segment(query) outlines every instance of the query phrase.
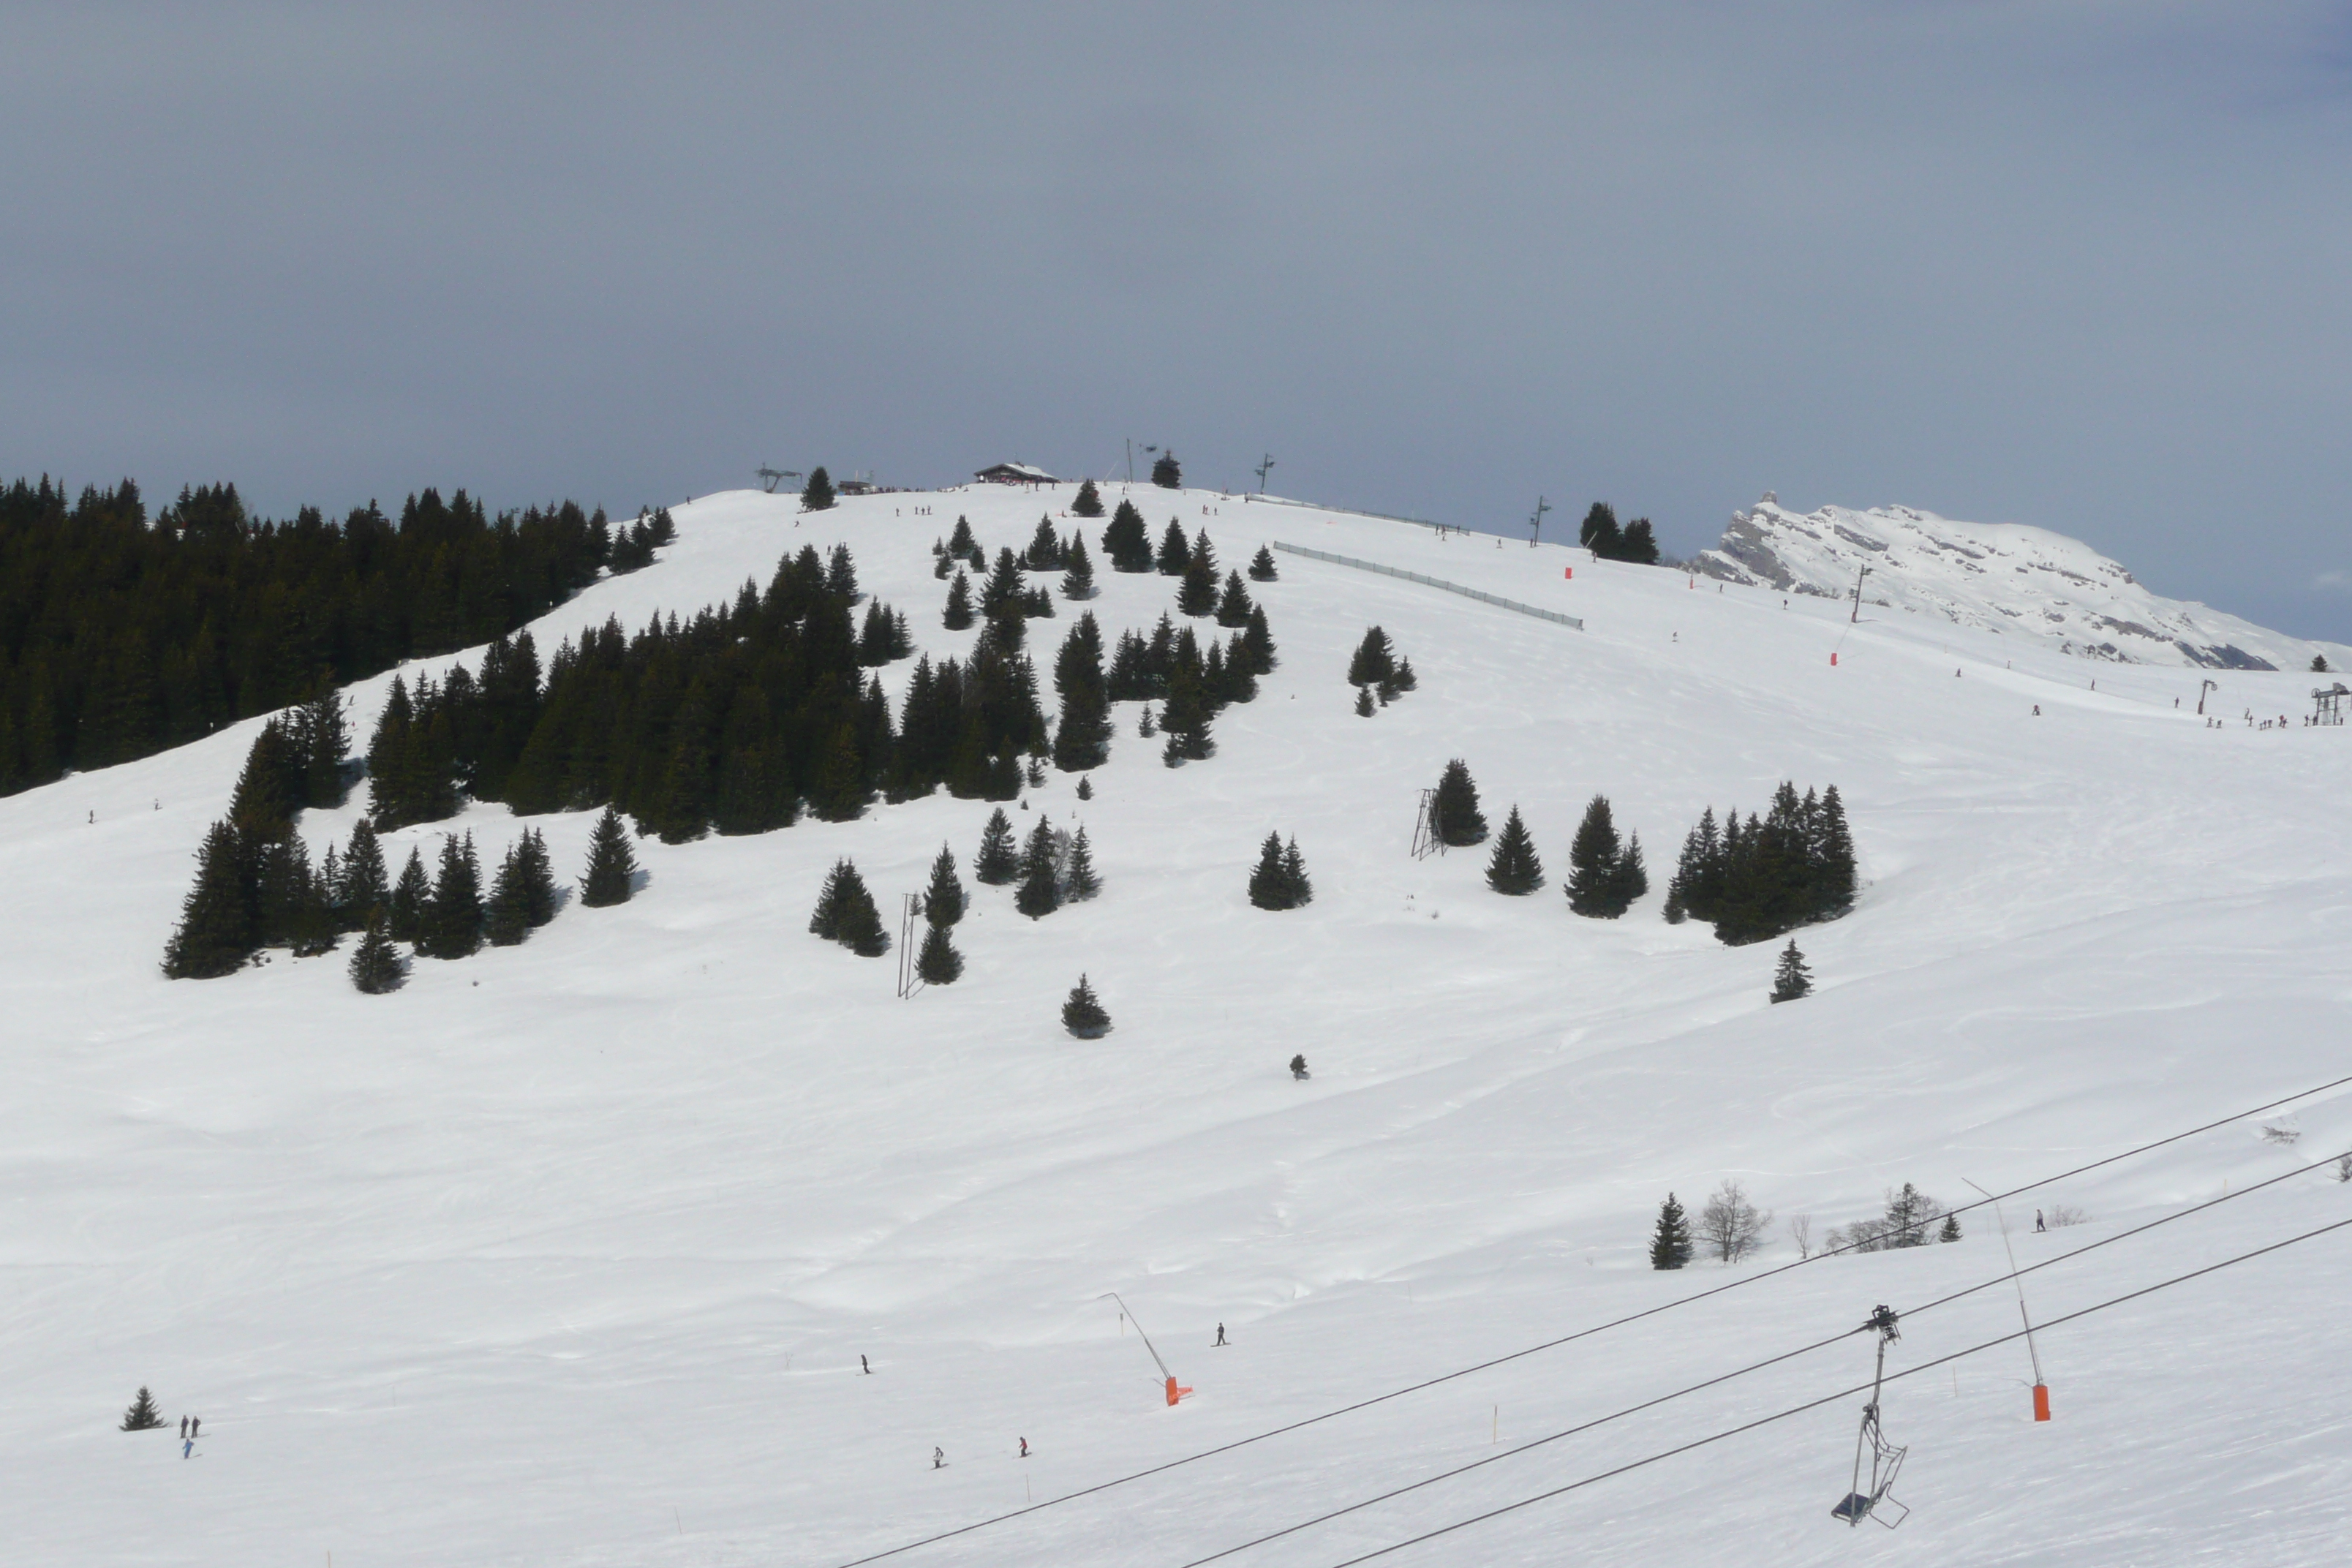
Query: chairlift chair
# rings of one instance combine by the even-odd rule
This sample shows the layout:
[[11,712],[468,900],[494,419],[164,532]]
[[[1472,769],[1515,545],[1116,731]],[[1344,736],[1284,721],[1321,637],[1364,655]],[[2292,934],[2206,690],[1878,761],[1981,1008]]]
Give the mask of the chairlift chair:
[[[1880,1402],[1886,1347],[1899,1339],[1896,1312],[1881,1304],[1863,1327],[1879,1334],[1872,1395],[1862,1415],[1850,1490],[1832,1510],[1832,1516],[1854,1527],[1866,1517],[1890,1529],[1897,1528],[1911,1510],[1890,1494],[1908,1447],[1887,1443],[1880,1422]],[[1869,1466],[1869,1487],[1864,1490],[1864,1466],[1866,1458]],[[1884,1510],[1889,1504],[1898,1511],[1890,1520]]]

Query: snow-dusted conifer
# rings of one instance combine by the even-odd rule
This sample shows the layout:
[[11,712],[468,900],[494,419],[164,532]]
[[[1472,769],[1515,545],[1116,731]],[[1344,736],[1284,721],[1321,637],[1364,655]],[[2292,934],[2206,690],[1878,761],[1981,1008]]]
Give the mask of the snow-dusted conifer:
[[1082,973],[1080,981],[1072,989],[1062,1009],[1062,1020],[1065,1027],[1074,1037],[1084,1039],[1097,1039],[1107,1034],[1112,1026],[1110,1016],[1102,1005],[1086,975]]
[[1523,896],[1538,890],[1545,881],[1544,871],[1529,834],[1515,804],[1509,812],[1486,868],[1486,881],[1495,891],[1515,896]]
[[1792,939],[1780,957],[1769,1001],[1775,1004],[1801,998],[1808,994],[1811,988],[1810,972],[1801,953]]
[[636,866],[627,830],[618,812],[609,805],[592,830],[590,855],[581,886],[581,903],[586,907],[605,907],[627,901],[633,894]]
[[1679,1269],[1687,1264],[1693,1255],[1693,1243],[1685,1212],[1673,1194],[1669,1193],[1662,1205],[1654,1230],[1649,1250],[1650,1262],[1654,1268],[1663,1270]]
[[1019,856],[1011,823],[1005,812],[1000,807],[992,812],[984,826],[973,866],[974,878],[982,884],[999,886],[1013,882],[1019,874]]

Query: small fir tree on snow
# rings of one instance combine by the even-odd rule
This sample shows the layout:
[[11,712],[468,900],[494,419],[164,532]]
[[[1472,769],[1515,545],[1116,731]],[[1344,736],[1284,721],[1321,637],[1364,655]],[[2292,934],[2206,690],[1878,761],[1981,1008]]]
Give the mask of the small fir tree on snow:
[[557,890],[551,860],[542,834],[538,828],[526,829],[515,853],[522,893],[522,904],[526,924],[534,929],[549,924],[555,916]]
[[1599,559],[1615,559],[1622,543],[1622,532],[1612,507],[1602,501],[1594,501],[1589,510],[1580,528],[1580,544],[1588,549]]
[[1774,983],[1769,1000],[1775,1004],[1801,998],[1808,994],[1811,988],[1811,979],[1803,956],[1792,939],[1780,955],[1776,970]]
[[1152,706],[1147,701],[1143,706],[1139,717],[1138,734],[1143,738],[1151,738],[1159,732]]
[[226,819],[214,823],[199,852],[197,879],[183,905],[181,921],[166,948],[163,972],[171,978],[210,978],[228,974],[243,965],[256,947],[256,910],[242,871],[243,852],[237,830]]
[[470,956],[481,944],[484,915],[478,862],[469,832],[462,837],[445,834],[438,874],[417,942],[417,951],[426,956],[453,960]]
[[1383,697],[1389,697],[1417,689],[1417,677],[1412,667],[1409,657],[1400,658],[1390,681],[1382,688]]
[[1194,539],[1184,567],[1177,601],[1180,611],[1188,616],[1210,616],[1218,607],[1219,589],[1214,553],[1204,528]]
[[1614,919],[1625,912],[1626,903],[1618,901],[1625,885],[1621,868],[1623,848],[1614,826],[1611,805],[1606,797],[1596,794],[1591,800],[1572,842],[1570,857],[1570,872],[1565,889],[1571,911],[1587,917]]
[[862,956],[877,957],[887,952],[890,941],[884,930],[876,903],[853,862],[845,857],[837,861],[826,878],[809,926],[810,932],[837,942]]
[[1486,873],[1489,887],[1498,892],[1519,897],[1538,891],[1545,881],[1543,868],[1516,804],[1509,811],[1502,832],[1498,836]]
[[836,543],[829,554],[826,574],[826,590],[845,604],[854,604],[860,596],[853,559],[845,543]]
[[1313,901],[1313,889],[1294,836],[1285,847],[1282,863],[1283,878],[1292,901],[1291,907],[1300,907]]
[[1091,900],[1100,892],[1101,879],[1092,865],[1091,850],[1086,828],[1081,826],[1070,842],[1063,874],[1064,896],[1068,902],[1078,902]]
[[147,1387],[142,1384],[138,1390],[135,1399],[126,1411],[121,1420],[120,1429],[126,1432],[156,1429],[164,1426],[164,1421]]
[[353,828],[348,849],[342,857],[340,883],[336,889],[336,906],[346,929],[363,929],[369,920],[382,910],[389,895],[389,879],[380,840],[372,823],[362,816]]
[[1093,599],[1097,592],[1091,561],[1082,540],[1074,540],[1068,552],[1067,563],[1061,591],[1064,597],[1075,601],[1084,601]]
[[1094,796],[1089,775],[1081,775],[1076,790],[1076,798],[1083,801],[1090,801]]
[[1312,900],[1312,887],[1294,837],[1286,847],[1278,834],[1270,832],[1262,847],[1260,859],[1247,884],[1249,900],[1255,906],[1273,911],[1298,908]]
[[415,846],[391,894],[388,905],[388,929],[393,941],[415,943],[421,938],[433,886],[422,862],[420,849]]
[[1153,552],[1143,516],[1131,501],[1122,499],[1115,509],[1113,517],[1101,537],[1102,547],[1114,570],[1122,573],[1149,573],[1154,568]]
[[357,990],[367,994],[382,994],[397,987],[405,973],[403,961],[390,936],[381,910],[370,919],[355,948],[348,968],[351,982]]
[[1059,908],[1062,900],[1055,845],[1049,819],[1041,813],[1024,845],[1021,863],[1021,882],[1015,896],[1016,910],[1034,920]]
[[483,922],[483,933],[491,946],[509,946],[522,943],[530,929],[526,913],[522,868],[519,864],[519,847],[509,847],[493,881]]
[[835,504],[835,493],[825,467],[819,465],[810,473],[802,496],[803,510],[816,511],[832,509]]
[[1150,476],[1151,481],[1157,487],[1173,489],[1182,488],[1181,463],[1171,449],[1160,455],[1153,464]]
[[1395,675],[1394,650],[1382,627],[1371,626],[1351,657],[1347,674],[1348,683],[1362,688],[1389,686]]
[[1478,792],[1464,759],[1451,759],[1444,770],[1434,797],[1435,829],[1441,843],[1450,847],[1468,847],[1486,840],[1489,827],[1480,809]]
[[1252,579],[1260,582],[1269,582],[1277,580],[1276,563],[1268,546],[1262,544],[1250,564],[1249,574]]
[[947,926],[929,924],[916,962],[917,975],[927,984],[950,984],[960,978],[965,963],[952,942]]
[[1653,1269],[1665,1270],[1679,1269],[1688,1263],[1693,1254],[1693,1242],[1687,1219],[1675,1194],[1670,1192],[1661,1207],[1648,1252]]
[[1020,861],[1013,831],[1008,816],[1001,806],[993,811],[984,826],[973,865],[973,873],[977,880],[985,885],[1001,886],[1013,882],[1020,874]]
[[1178,520],[1171,518],[1160,544],[1155,563],[1159,574],[1167,576],[1181,576],[1190,563],[1192,552],[1190,543]]
[[2325,674],[2332,672],[2325,655],[2315,655],[2310,666],[2310,672]]
[[1070,510],[1074,516],[1091,519],[1102,516],[1104,510],[1096,484],[1091,479],[1082,480]]
[[1064,565],[1062,540],[1052,525],[1049,516],[1041,515],[1031,542],[1022,557],[1022,563],[1030,570],[1043,572],[1062,570]]
[[948,630],[960,631],[971,627],[975,618],[970,579],[966,572],[959,568],[951,581],[943,613],[943,625]]
[[1230,628],[1239,628],[1247,626],[1254,602],[1243,582],[1238,571],[1228,572],[1223,591],[1216,603],[1214,617],[1218,625]]
[[1376,711],[1376,706],[1370,687],[1359,687],[1357,690],[1357,697],[1352,710],[1358,716],[1366,717],[1373,716]]
[[947,546],[947,553],[959,560],[968,558],[979,546],[967,517],[960,514]]
[[1106,1035],[1112,1027],[1110,1016],[1101,1005],[1087,976],[1083,973],[1080,981],[1072,989],[1062,1009],[1062,1020],[1065,1027],[1074,1037],[1083,1039],[1097,1039]]
[[1937,1242],[1942,1243],[1957,1242],[1961,1239],[1961,1228],[1957,1212],[1946,1215],[1943,1225],[1937,1234]]
[[586,907],[605,907],[628,901],[634,891],[633,881],[636,865],[625,826],[617,810],[608,805],[592,831],[589,860],[581,885],[581,903]]
[[966,910],[966,896],[950,847],[945,842],[932,865],[930,879],[924,897],[923,906],[926,921],[937,927],[952,927],[962,919]]

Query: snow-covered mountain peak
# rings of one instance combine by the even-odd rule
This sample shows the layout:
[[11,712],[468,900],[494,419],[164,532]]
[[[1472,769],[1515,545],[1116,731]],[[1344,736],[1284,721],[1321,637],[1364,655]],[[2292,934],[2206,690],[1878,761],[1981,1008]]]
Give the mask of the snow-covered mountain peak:
[[2341,651],[2278,633],[2199,604],[2151,594],[2120,564],[2075,539],[2033,526],[1963,522],[1901,505],[1856,510],[1832,505],[1801,515],[1768,491],[1751,510],[1734,513],[1719,544],[1696,557],[1697,571],[1727,581],[1824,596],[1851,595],[1863,569],[1865,605],[1945,616],[1953,623],[2028,638],[2060,651],[2110,661],[2259,670],[2307,668],[2314,655]]

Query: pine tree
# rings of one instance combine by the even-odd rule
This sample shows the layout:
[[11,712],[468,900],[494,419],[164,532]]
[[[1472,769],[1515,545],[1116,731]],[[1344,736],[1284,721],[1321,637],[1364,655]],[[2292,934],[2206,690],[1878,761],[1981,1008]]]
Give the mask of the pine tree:
[[1089,776],[1080,776],[1075,794],[1077,799],[1084,801],[1088,801],[1095,797]]
[[242,966],[258,945],[257,889],[247,868],[245,851],[236,829],[226,819],[214,823],[199,852],[196,881],[184,902],[180,923],[167,945],[163,971],[170,978],[209,978],[226,975]]
[[1400,658],[1391,679],[1383,689],[1383,697],[1392,697],[1397,694],[1417,689],[1417,676],[1413,670],[1409,657]]
[[1178,520],[1171,518],[1159,548],[1155,564],[1159,574],[1168,576],[1181,576],[1190,562],[1191,550],[1189,542]]
[[1153,569],[1153,553],[1144,519],[1129,500],[1122,499],[1114,510],[1113,518],[1101,537],[1102,547],[1114,570],[1122,573],[1148,573]]
[[1617,871],[1609,889],[1609,900],[1621,914],[1650,891],[1646,866],[1638,834],[1630,835],[1618,861]]
[[1661,1207],[1648,1252],[1653,1269],[1665,1270],[1679,1269],[1688,1263],[1693,1254],[1693,1245],[1687,1219],[1675,1196],[1670,1192]]
[[1617,558],[1632,563],[1655,565],[1660,558],[1660,551],[1655,540],[1652,523],[1645,518],[1635,518],[1626,524],[1620,542]]
[[828,592],[845,605],[854,604],[860,595],[853,558],[845,543],[836,543],[829,554],[826,574],[826,587]]
[[2309,672],[2324,674],[2332,673],[2325,655],[2315,655],[2309,667]]
[[1000,807],[993,811],[984,826],[979,847],[973,864],[973,873],[977,880],[985,885],[1001,886],[1013,882],[1020,874],[1020,860],[1011,823],[1005,812]]
[[525,902],[525,868],[520,862],[519,846],[509,847],[494,878],[483,921],[483,933],[490,945],[502,947],[520,944],[530,931]]
[[1262,846],[1260,858],[1248,881],[1249,901],[1256,907],[1272,910],[1292,908],[1283,868],[1283,844],[1278,833],[1271,832]]
[[1254,604],[1238,571],[1228,572],[1222,595],[1216,602],[1214,615],[1218,625],[1230,628],[1247,626]]
[[362,930],[373,914],[380,912],[389,895],[388,877],[380,840],[372,824],[363,816],[353,827],[349,847],[342,858],[340,880],[335,891],[335,904],[342,929]]
[[1031,542],[1021,557],[1022,565],[1035,573],[1063,570],[1063,542],[1052,525],[1049,516],[1041,515]]
[[522,886],[522,905],[526,925],[533,929],[551,923],[555,914],[557,891],[551,859],[542,833],[535,828],[526,830],[515,853]]
[[1544,873],[1532,840],[1515,805],[1510,810],[1486,868],[1486,881],[1495,891],[1521,897],[1538,891],[1545,880]]
[[1580,529],[1580,544],[1591,551],[1598,559],[1615,559],[1622,545],[1622,534],[1612,508],[1607,502],[1594,501],[1589,510]]
[[809,475],[801,499],[803,511],[817,511],[832,509],[835,504],[835,493],[825,467],[819,465]]
[[1802,997],[1810,993],[1812,984],[1803,956],[1792,939],[1779,959],[1770,1001],[1776,1004]]
[[953,944],[948,926],[929,924],[916,963],[916,975],[927,984],[950,984],[961,977],[964,965],[962,957]]
[[387,929],[393,941],[415,943],[421,940],[432,890],[431,879],[424,868],[419,848],[414,847],[390,895],[387,907]]
[[1254,580],[1261,582],[1277,581],[1276,564],[1269,547],[1262,544],[1253,559],[1249,570],[1249,575]]
[[959,560],[967,558],[978,549],[976,539],[966,516],[959,515],[956,526],[950,538],[946,552]]
[[1286,846],[1282,859],[1282,879],[1290,901],[1288,907],[1300,907],[1313,901],[1313,889],[1294,836]]
[[1368,628],[1364,637],[1351,657],[1347,675],[1348,682],[1360,688],[1384,687],[1392,681],[1395,672],[1393,649],[1383,629],[1374,625]]
[[1094,598],[1097,592],[1091,561],[1082,539],[1074,538],[1067,554],[1067,563],[1061,592],[1066,599],[1082,602]]
[[951,582],[943,614],[943,624],[947,629],[956,631],[968,629],[975,620],[971,584],[966,573],[959,567]]
[[480,946],[484,919],[478,863],[470,833],[464,836],[445,835],[437,879],[425,912],[416,947],[425,956],[453,960],[469,956]]
[[585,907],[605,907],[627,901],[633,895],[636,865],[626,828],[617,810],[608,805],[592,831],[589,860],[581,885],[581,903]]
[[1183,568],[1178,596],[1178,608],[1186,616],[1198,616],[1211,615],[1217,608],[1219,591],[1215,555],[1204,528],[1193,540]]
[[1182,484],[1181,466],[1172,450],[1160,455],[1154,463],[1151,471],[1151,482],[1157,487],[1170,489],[1181,489]]
[[1486,840],[1489,830],[1479,806],[1478,791],[1464,760],[1456,757],[1446,764],[1435,792],[1433,809],[1435,832],[1441,843],[1449,847],[1468,847]]
[[1041,813],[1024,847],[1020,868],[1021,882],[1015,896],[1015,909],[1034,920],[1054,911],[1062,902],[1055,841],[1048,819]]
[[878,956],[887,952],[890,943],[881,923],[878,910],[862,878],[850,859],[843,857],[829,871],[809,925],[811,933],[839,943],[864,956]]
[[348,971],[352,985],[365,994],[381,994],[397,987],[404,973],[403,962],[388,933],[384,918],[380,911],[369,921],[352,957]]
[[1082,480],[1070,510],[1073,515],[1083,518],[1097,518],[1102,516],[1104,509],[1094,481],[1089,479]]
[[1962,1232],[1957,1211],[1947,1215],[1937,1236],[1938,1243],[1957,1242],[1962,1238]]
[[164,1421],[147,1387],[142,1384],[133,1403],[129,1406],[121,1423],[120,1429],[126,1432],[156,1429],[164,1426]]
[[1621,871],[1622,847],[1605,795],[1593,795],[1573,839],[1570,855],[1570,873],[1565,887],[1570,906],[1574,913],[1593,918],[1618,919],[1626,906],[1616,901],[1622,886]]
[[[1081,826],[1071,841],[1063,872],[1064,897],[1069,902],[1086,901],[1097,896],[1101,886],[1100,878],[1093,867],[1090,846],[1086,829]],[[1081,780],[1080,797],[1086,797],[1085,781]]]
[[952,927],[963,918],[967,903],[965,890],[957,872],[956,865],[950,847],[945,843],[932,864],[930,879],[924,899],[925,919],[929,924],[940,927]]
[[1112,1026],[1110,1016],[1102,1006],[1087,976],[1083,973],[1080,981],[1071,991],[1062,1009],[1063,1025],[1072,1036],[1082,1039],[1097,1039],[1108,1033]]

